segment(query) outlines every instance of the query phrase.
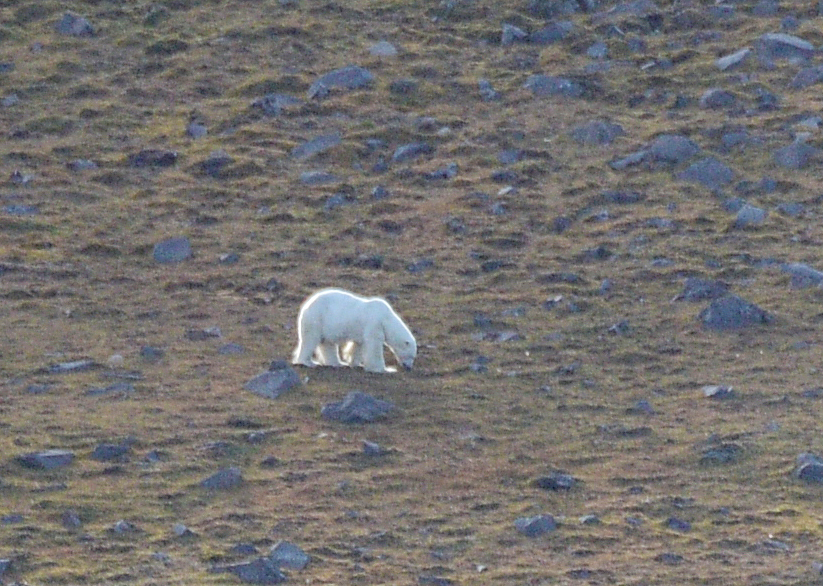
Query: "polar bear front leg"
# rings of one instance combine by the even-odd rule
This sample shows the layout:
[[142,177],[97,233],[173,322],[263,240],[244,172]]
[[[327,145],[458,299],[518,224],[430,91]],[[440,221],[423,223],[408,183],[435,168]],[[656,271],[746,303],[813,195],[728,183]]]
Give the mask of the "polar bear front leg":
[[382,373],[386,372],[386,368],[383,351],[384,337],[382,327],[378,327],[365,332],[365,337],[363,343],[360,348],[360,352],[364,370],[371,372],[375,372]]
[[336,343],[325,341],[318,345],[316,352],[319,364],[334,367],[341,367],[346,365],[339,361],[338,347]]
[[293,354],[292,363],[311,367],[318,365],[311,359],[320,342],[319,335],[308,330],[309,328],[302,327],[299,336],[299,343]]

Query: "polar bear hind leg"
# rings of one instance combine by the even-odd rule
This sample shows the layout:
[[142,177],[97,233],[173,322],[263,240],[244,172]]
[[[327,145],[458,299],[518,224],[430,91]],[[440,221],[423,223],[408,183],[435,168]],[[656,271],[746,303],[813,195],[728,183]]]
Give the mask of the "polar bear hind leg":
[[301,312],[298,322],[298,332],[299,340],[298,345],[294,351],[292,359],[293,364],[298,364],[311,367],[318,365],[312,359],[316,349],[321,341],[320,333],[317,328],[312,326],[312,320],[307,316]]

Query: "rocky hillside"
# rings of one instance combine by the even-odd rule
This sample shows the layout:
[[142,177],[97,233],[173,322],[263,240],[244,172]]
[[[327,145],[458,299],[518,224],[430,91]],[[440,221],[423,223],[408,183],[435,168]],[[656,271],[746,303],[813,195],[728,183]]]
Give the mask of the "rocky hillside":
[[[39,2],[11,1],[0,6],[0,308],[4,322],[0,350],[0,581],[11,584],[175,584],[295,583],[328,584],[796,584],[820,581],[822,558],[821,322],[823,5],[782,0],[452,0],[421,2],[278,0],[172,0],[165,2]],[[414,330],[420,349],[413,372],[378,375],[355,369],[289,367],[298,308],[307,294],[324,285],[387,298]]]

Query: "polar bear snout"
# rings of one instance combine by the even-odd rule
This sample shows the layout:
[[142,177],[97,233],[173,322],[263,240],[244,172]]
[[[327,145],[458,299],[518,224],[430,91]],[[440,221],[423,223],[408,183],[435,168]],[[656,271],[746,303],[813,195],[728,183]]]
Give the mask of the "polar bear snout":
[[410,371],[412,368],[414,360],[412,359],[408,359],[410,360],[403,361],[402,364],[403,368],[407,371]]

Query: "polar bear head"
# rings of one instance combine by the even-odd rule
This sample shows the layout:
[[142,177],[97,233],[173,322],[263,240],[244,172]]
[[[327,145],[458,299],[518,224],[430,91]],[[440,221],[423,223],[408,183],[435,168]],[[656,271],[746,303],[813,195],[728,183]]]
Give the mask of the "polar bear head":
[[384,341],[395,356],[400,364],[407,370],[411,369],[417,353],[417,346],[416,341],[411,331],[403,321],[387,303],[386,306],[389,310],[383,321]]

